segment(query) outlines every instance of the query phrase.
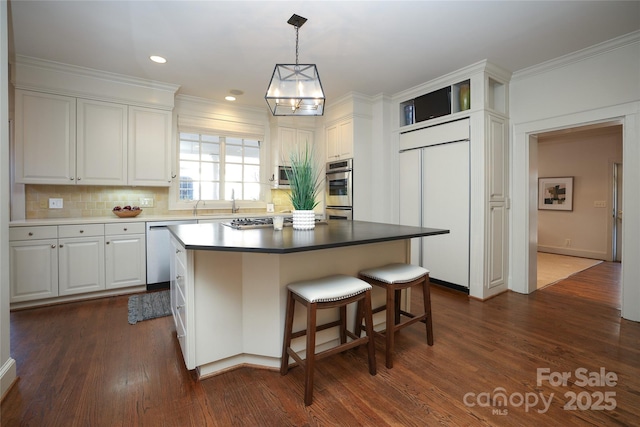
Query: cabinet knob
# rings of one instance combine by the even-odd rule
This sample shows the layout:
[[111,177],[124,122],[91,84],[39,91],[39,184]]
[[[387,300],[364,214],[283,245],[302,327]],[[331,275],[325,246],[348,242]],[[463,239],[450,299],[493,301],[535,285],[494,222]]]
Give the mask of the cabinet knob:
[[182,252],[180,249],[176,249],[175,253],[176,251],[176,254],[178,254]]
[[109,245],[110,243],[111,242],[107,241],[106,244]]
[[127,231],[128,229],[126,227],[122,230]]
[[184,305],[177,305],[176,308],[176,310],[180,310],[180,309],[184,308]]
[[179,275],[176,275],[176,280],[178,280],[182,279],[183,276]]
[[85,230],[80,230],[78,231],[82,234],[84,231]]
[[73,181],[74,179],[74,177],[70,177],[70,180]]
[[65,246],[62,244],[60,244],[59,247],[62,248]]
[[33,236],[33,232],[29,232],[28,234],[29,236]]
[[56,246],[57,245],[53,244],[51,246],[52,249],[56,248]]
[[77,180],[80,181],[81,179],[82,178],[78,177]]

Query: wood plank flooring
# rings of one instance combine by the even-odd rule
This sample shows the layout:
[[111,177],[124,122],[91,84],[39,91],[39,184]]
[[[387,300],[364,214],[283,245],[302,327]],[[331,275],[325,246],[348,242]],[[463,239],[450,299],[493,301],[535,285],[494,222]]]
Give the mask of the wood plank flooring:
[[[127,296],[13,312],[11,316],[12,355],[17,361],[20,379],[1,404],[1,426],[333,426],[424,426],[428,425],[503,426],[638,425],[640,414],[640,324],[619,318],[620,265],[606,262],[529,296],[508,292],[483,303],[435,285],[432,291],[435,343],[433,347],[426,346],[424,324],[415,324],[397,334],[394,369],[384,367],[382,347],[378,342],[378,375],[369,376],[365,348],[328,358],[317,364],[313,406],[303,406],[303,372],[295,367],[284,378],[278,372],[251,368],[240,368],[199,382],[184,368],[171,317],[127,324]],[[605,370],[617,374],[616,386],[581,385],[575,371],[583,367],[589,373]],[[571,372],[567,384],[536,383],[538,368],[546,368],[551,373]],[[589,410],[606,391],[612,410]],[[507,398],[505,406],[493,406],[490,400],[502,391]],[[575,403],[575,410],[565,409],[563,405]],[[546,409],[541,396],[551,404]]]

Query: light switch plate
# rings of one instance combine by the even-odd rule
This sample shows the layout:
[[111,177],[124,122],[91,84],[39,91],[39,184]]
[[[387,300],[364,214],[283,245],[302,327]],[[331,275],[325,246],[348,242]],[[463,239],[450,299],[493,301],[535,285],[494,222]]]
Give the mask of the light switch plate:
[[49,198],[49,209],[62,209],[63,207],[63,199],[61,198]]
[[606,201],[594,201],[594,207],[599,208],[605,208],[606,206]]

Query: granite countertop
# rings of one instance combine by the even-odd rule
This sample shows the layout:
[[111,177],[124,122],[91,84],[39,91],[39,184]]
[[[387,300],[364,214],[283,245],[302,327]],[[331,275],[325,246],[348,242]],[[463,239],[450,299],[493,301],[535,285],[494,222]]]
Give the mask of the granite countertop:
[[275,231],[272,227],[264,228],[237,230],[217,223],[203,224],[174,225],[168,227],[172,234],[189,250],[205,250],[267,253],[282,254],[373,243],[450,233],[448,229],[441,229],[405,226],[392,224],[357,221],[330,220],[325,223],[319,224],[312,230],[295,230],[291,227],[286,227],[281,231]]

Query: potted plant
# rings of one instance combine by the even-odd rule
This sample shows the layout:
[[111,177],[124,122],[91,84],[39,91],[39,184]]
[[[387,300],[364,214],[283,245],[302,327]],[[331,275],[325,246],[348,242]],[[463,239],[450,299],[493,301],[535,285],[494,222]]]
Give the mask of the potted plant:
[[303,148],[289,153],[290,165],[291,169],[286,169],[287,177],[290,183],[290,192],[289,196],[294,209],[293,214],[293,229],[313,229],[315,226],[315,215],[314,208],[319,204],[318,197],[323,181],[321,178],[321,171],[314,158],[314,151],[307,142]]

